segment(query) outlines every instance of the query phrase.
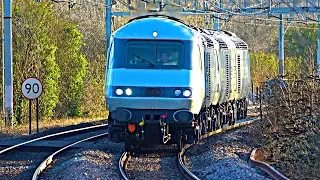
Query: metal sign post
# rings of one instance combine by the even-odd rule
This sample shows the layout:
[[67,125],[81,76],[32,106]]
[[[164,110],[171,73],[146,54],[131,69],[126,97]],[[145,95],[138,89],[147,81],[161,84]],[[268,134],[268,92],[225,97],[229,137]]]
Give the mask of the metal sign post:
[[34,77],[30,77],[25,80],[24,81],[22,84],[21,89],[23,96],[27,99],[29,99],[29,134],[31,134],[31,130],[32,112],[32,100],[36,99],[36,113],[37,132],[39,132],[39,106],[38,97],[42,94],[43,88],[42,84],[40,80]]

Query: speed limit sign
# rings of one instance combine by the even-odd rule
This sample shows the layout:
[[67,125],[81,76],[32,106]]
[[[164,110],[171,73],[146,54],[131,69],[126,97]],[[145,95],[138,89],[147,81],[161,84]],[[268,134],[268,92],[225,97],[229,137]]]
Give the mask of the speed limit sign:
[[25,79],[23,83],[21,88],[23,96],[28,99],[31,100],[38,98],[42,93],[43,89],[41,82],[36,78],[33,77]]

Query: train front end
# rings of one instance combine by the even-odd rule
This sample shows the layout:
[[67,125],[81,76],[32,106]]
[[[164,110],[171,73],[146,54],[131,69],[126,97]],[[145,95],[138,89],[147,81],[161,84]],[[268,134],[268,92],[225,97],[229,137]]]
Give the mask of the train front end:
[[109,111],[109,139],[115,142],[120,142],[125,141],[125,146],[127,151],[131,151],[143,144],[154,144],[177,143],[183,138],[188,142],[192,143],[195,139],[194,126],[194,115],[200,111],[203,102],[204,94],[204,76],[201,70],[202,66],[201,53],[199,45],[201,40],[188,27],[181,23],[167,18],[151,17],[153,18],[143,18],[134,20],[113,33],[108,55],[106,77],[106,97],[107,107]]

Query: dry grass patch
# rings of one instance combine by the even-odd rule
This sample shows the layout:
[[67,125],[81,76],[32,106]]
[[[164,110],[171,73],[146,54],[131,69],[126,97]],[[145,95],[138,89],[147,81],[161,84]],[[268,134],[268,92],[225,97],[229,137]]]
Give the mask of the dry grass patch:
[[[103,123],[99,120],[103,120],[107,118],[98,117],[100,118],[73,118],[61,119],[46,121],[40,121],[39,124],[39,132],[54,128],[76,125],[83,123],[95,123],[99,124]],[[0,126],[0,137],[3,136],[14,136],[27,135],[29,132],[29,123],[23,124],[16,127],[5,127],[4,121],[1,121]],[[35,120],[32,120],[32,133],[36,133],[36,124]]]

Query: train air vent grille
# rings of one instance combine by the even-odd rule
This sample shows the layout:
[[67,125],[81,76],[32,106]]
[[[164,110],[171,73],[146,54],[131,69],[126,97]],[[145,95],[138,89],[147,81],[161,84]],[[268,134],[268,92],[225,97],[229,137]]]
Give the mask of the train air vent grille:
[[216,38],[216,39],[219,43],[219,47],[222,49],[228,49],[228,47],[226,43],[224,42],[222,38]]
[[237,78],[238,81],[237,85],[238,83],[237,90],[238,88],[238,93],[242,92],[241,91],[242,84],[241,83],[241,59],[239,53],[237,56],[237,69],[238,67]]
[[230,73],[229,75],[230,68],[229,59],[229,55],[226,55],[226,96],[229,96],[230,90]]
[[209,102],[211,95],[211,79],[210,72],[211,68],[210,70],[211,64],[211,55],[212,54],[208,53],[208,60],[207,71],[207,75],[208,79],[207,77],[208,83],[207,81],[208,85],[208,94],[207,99]]
[[232,40],[235,44],[237,49],[245,50],[249,49],[248,48],[247,44],[242,41],[243,40],[237,39],[232,39]]
[[209,35],[203,34],[203,37],[206,39],[208,47],[213,47],[214,45],[213,41],[207,36]]
[[218,37],[215,31],[210,31],[210,35],[213,37],[214,37],[215,40],[218,41],[220,49],[228,49],[228,47],[224,40],[220,37]]

